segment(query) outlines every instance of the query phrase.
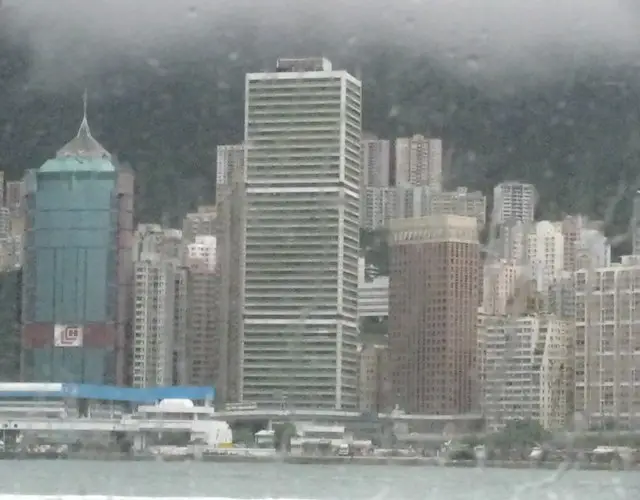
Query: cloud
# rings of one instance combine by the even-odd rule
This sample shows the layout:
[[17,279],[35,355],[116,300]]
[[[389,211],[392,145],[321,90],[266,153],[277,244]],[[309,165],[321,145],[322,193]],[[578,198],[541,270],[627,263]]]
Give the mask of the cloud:
[[463,72],[496,74],[507,73],[533,75],[565,67],[567,60],[598,56],[603,61],[634,62],[640,49],[640,13],[634,2],[595,0],[398,0],[198,0],[4,0],[14,33],[29,43],[33,53],[33,77],[45,81],[72,81],[80,74],[94,71],[110,59],[148,57],[150,52],[168,59],[185,49],[207,52],[219,52],[244,43],[256,43],[256,50],[269,51],[268,41],[279,40],[279,45],[332,47],[339,52],[373,43],[395,43],[412,52],[427,55]]

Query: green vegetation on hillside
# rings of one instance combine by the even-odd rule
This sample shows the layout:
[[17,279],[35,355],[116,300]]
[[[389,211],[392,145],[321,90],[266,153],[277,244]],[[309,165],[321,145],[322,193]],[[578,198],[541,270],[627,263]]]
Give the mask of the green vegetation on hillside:
[[[462,185],[488,193],[500,180],[515,179],[533,182],[540,190],[540,217],[556,218],[565,213],[583,213],[615,222],[607,230],[617,234],[624,232],[631,194],[635,192],[640,153],[640,109],[636,104],[640,78],[636,67],[612,65],[605,60],[582,60],[547,82],[490,80],[468,75],[463,78],[424,53],[389,42],[359,42],[346,51],[342,40],[331,38],[284,36],[280,30],[248,31],[230,23],[213,46],[203,47],[184,45],[171,54],[150,48],[145,52],[109,58],[86,73],[70,64],[80,76],[74,85],[32,84],[34,56],[27,46],[11,38],[11,18],[0,18],[0,121],[0,167],[6,169],[8,178],[18,178],[26,168],[37,168],[76,132],[81,112],[80,96],[85,85],[90,89],[90,121],[95,135],[112,153],[132,165],[137,174],[137,214],[141,221],[167,220],[175,223],[196,204],[213,201],[216,145],[242,141],[244,74],[270,67],[282,53],[301,55],[323,53],[339,66],[361,74],[364,83],[364,125],[367,130],[387,138],[418,133],[444,138],[446,166],[445,181],[448,188]],[[611,207],[619,186],[624,188],[620,202]],[[68,60],[73,61],[73,50],[84,50],[81,43],[69,48]]]

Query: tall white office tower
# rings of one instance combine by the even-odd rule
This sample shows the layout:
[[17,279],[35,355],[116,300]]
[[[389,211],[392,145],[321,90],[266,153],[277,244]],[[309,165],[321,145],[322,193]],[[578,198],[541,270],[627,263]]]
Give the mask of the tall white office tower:
[[242,365],[242,400],[264,405],[279,405],[296,408],[355,409],[357,405],[357,309],[361,143],[361,82],[345,71],[333,70],[328,59],[279,59],[276,72],[248,74],[246,78],[245,135],[246,197],[247,201],[244,330]]

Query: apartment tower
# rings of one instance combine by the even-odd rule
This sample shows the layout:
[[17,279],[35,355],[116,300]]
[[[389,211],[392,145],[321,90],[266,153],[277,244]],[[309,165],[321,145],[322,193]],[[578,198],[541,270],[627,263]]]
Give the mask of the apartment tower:
[[575,301],[575,411],[582,413],[591,428],[605,428],[613,423],[620,428],[637,428],[640,421],[640,324],[640,259],[636,256],[622,256],[621,262],[605,267],[580,269],[574,273]]
[[510,220],[515,220],[527,224],[533,223],[534,219],[537,194],[535,187],[531,184],[511,181],[498,184],[494,189],[494,193],[492,223],[501,225]]
[[389,187],[390,182],[390,158],[391,144],[389,140],[380,139],[373,137],[365,137],[362,142],[362,161],[363,169],[362,182],[363,186]]
[[19,180],[17,181],[7,181],[6,184],[5,194],[3,199],[5,207],[9,208],[12,213],[19,212],[23,207],[25,192],[25,184],[23,180]]
[[182,233],[185,242],[190,243],[194,242],[197,236],[215,236],[217,228],[217,214],[215,206],[199,206],[196,212],[188,213],[183,220]]
[[132,386],[141,388],[185,383],[185,378],[180,376],[179,365],[185,362],[182,341],[186,333],[183,321],[183,289],[181,285],[185,272],[181,264],[184,251],[181,230],[169,229],[156,224],[139,224],[134,234],[133,254],[134,264],[133,305],[133,343],[131,368]]
[[427,186],[434,192],[442,191],[442,139],[426,138],[421,135],[415,135],[410,137],[396,139],[396,186]]
[[186,356],[188,360],[187,373],[187,380],[190,385],[207,386],[216,385],[216,377],[221,354],[217,329],[220,286],[220,278],[217,272],[215,259],[205,257],[206,253],[201,251],[193,252],[194,247],[208,247],[215,252],[216,241],[213,236],[189,245],[187,293],[188,293],[189,315],[187,321],[188,332],[185,340]]
[[132,376],[132,386],[140,388],[174,385],[174,341],[178,333],[174,331],[175,324],[176,274],[181,271],[178,263],[159,254],[145,253],[134,265],[134,284],[133,351]]
[[[216,183],[217,186],[230,184],[234,171],[243,169],[244,161],[244,146],[241,144],[235,144],[231,145],[221,145],[217,146]],[[218,201],[218,194],[216,191],[216,201]]]
[[366,133],[362,141],[362,160],[360,200],[360,206],[361,226],[370,229],[377,227],[376,218],[376,213],[385,214],[389,211],[385,208],[380,209],[380,205],[385,203],[388,192],[392,197],[394,189],[390,185],[390,160],[391,144],[389,140],[383,140]]
[[477,313],[480,284],[480,251],[476,218],[452,215],[440,215],[418,218],[393,220],[390,227],[389,341],[392,385],[396,405],[410,413],[435,414],[460,414],[475,410],[477,390],[475,360],[477,341]]
[[299,408],[355,408],[357,404],[357,312],[361,147],[361,83],[346,71],[334,70],[327,59],[279,59],[275,72],[249,74],[246,78],[245,135],[246,199],[246,255],[242,394],[243,400],[266,405],[287,405]]

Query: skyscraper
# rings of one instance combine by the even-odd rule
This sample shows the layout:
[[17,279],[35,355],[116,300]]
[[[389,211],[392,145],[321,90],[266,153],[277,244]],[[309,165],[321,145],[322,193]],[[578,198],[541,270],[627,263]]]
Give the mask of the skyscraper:
[[242,393],[243,400],[266,404],[285,404],[297,407],[328,408],[355,408],[357,403],[357,307],[361,146],[361,83],[346,71],[333,70],[328,60],[314,59],[278,60],[276,72],[249,74],[246,79],[245,128],[246,162],[246,257]]
[[480,250],[476,218],[451,215],[441,215],[409,219],[400,219],[391,221],[389,303],[389,342],[393,395],[395,402],[408,412],[430,414],[458,414],[475,410],[476,396],[475,356],[477,345],[477,311],[479,299],[479,270]]
[[85,114],[77,135],[51,159],[38,169],[29,171],[25,176],[26,194],[25,252],[23,276],[22,378],[27,381],[73,382],[122,384],[127,382],[126,351],[130,338],[131,281],[132,275],[133,172],[118,165],[108,152],[92,137],[87,120],[85,107]]

